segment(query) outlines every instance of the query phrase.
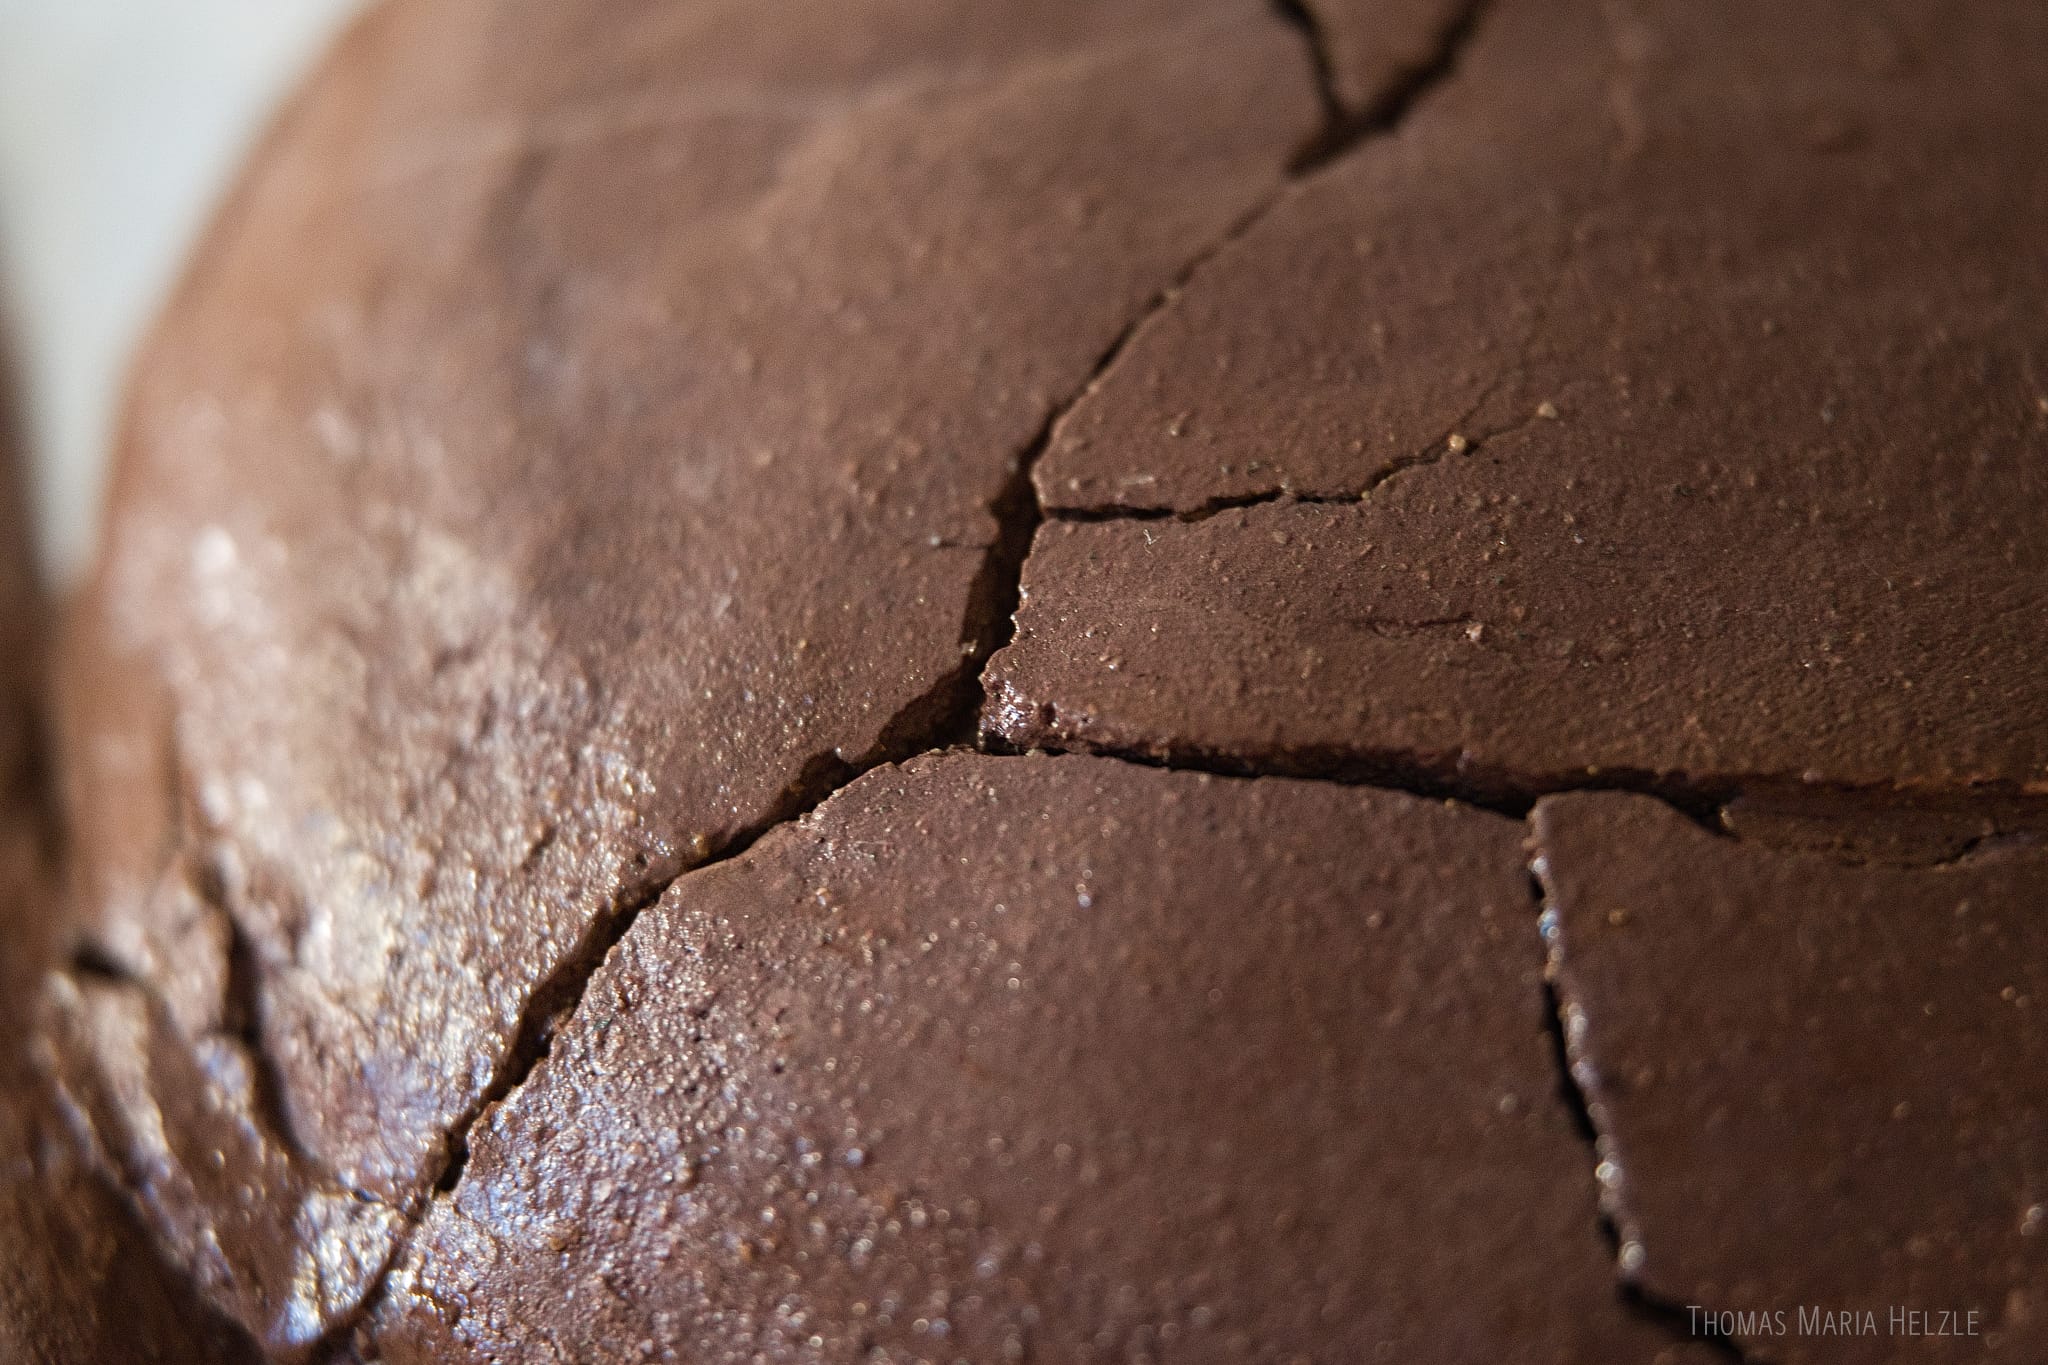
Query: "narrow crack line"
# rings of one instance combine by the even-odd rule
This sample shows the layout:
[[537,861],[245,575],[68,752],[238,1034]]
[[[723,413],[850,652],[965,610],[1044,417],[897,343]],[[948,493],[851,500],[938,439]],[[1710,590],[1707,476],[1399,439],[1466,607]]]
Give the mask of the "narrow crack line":
[[[241,1052],[249,1068],[251,1117],[262,1135],[314,1182],[342,1189],[367,1202],[384,1202],[342,1181],[332,1167],[303,1142],[289,1116],[283,1072],[265,1046],[259,985],[253,945],[235,919],[222,913],[228,936],[226,975],[220,1024],[206,1029],[195,1039],[188,1039],[173,1017],[171,1006],[156,983],[87,938],[72,945],[67,960],[48,969],[52,975],[65,975],[136,994],[147,1009],[152,1028],[177,1035],[182,1043],[212,1039],[230,1043]],[[194,889],[212,910],[219,907],[201,882]]]
[[1543,881],[1532,870],[1528,882],[1546,962],[1542,988],[1544,1018],[1552,1062],[1556,1070],[1556,1095],[1591,1158],[1590,1172],[1598,1189],[1600,1234],[1617,1269],[1616,1298],[1625,1313],[1679,1341],[1694,1344],[1728,1361],[1747,1362],[1734,1340],[1718,1329],[1700,1324],[1687,1309],[1656,1296],[1632,1278],[1627,1262],[1631,1255],[1640,1255],[1640,1244],[1632,1233],[1624,1237],[1603,1175],[1612,1155],[1596,1106],[1583,1079],[1582,1068],[1589,1064],[1580,1056],[1574,1028],[1567,1025],[1568,1012],[1557,983],[1557,918]]
[[1533,415],[1497,427],[1471,432],[1465,430],[1505,380],[1492,384],[1451,426],[1422,448],[1391,459],[1356,489],[1305,492],[1283,485],[1248,493],[1218,495],[1189,507],[1153,504],[1100,504],[1089,506],[1054,506],[1045,513],[1048,520],[1092,523],[1122,521],[1172,521],[1190,524],[1209,520],[1229,511],[1277,504],[1307,506],[1346,506],[1369,502],[1373,494],[1398,475],[1438,464],[1447,459],[1478,454],[1488,442],[1518,432],[1538,419]]
[[[220,1028],[212,1031],[238,1044],[249,1063],[253,1116],[265,1133],[291,1161],[325,1184],[342,1185],[333,1168],[304,1142],[291,1118],[283,1069],[268,1048],[260,955],[256,942],[234,910],[233,898],[216,865],[201,855],[204,846],[202,806],[179,740],[174,714],[165,713],[162,730],[164,794],[169,810],[157,885],[176,875],[223,928],[226,940]],[[170,1020],[169,1006],[154,983],[124,968],[119,979],[144,993],[161,1019]]]
[[1219,236],[1192,254],[1162,287],[1153,293],[1096,358],[1085,379],[1065,400],[1055,404],[1014,461],[1004,486],[988,508],[999,529],[977,576],[964,649],[974,665],[971,692],[963,690],[962,704],[948,733],[960,743],[975,741],[980,729],[979,717],[986,700],[985,668],[988,660],[1014,639],[1016,612],[1021,604],[1023,571],[1038,531],[1048,519],[1048,511],[1036,487],[1035,472],[1069,414],[1102,384],[1136,337],[1180,295],[1209,262],[1254,230],[1286,197],[1293,181],[1290,177],[1237,217]]
[[1305,0],[1272,0],[1278,15],[1302,34],[1324,125],[1288,163],[1282,185],[1255,205],[1213,243],[1195,254],[1110,345],[1079,393],[1052,413],[1015,472],[1026,484],[1034,505],[1033,531],[1046,520],[1202,520],[1234,508],[1287,500],[1306,503],[1343,503],[1361,500],[1388,477],[1452,444],[1460,424],[1467,423],[1492,395],[1499,380],[1428,451],[1396,461],[1356,493],[1301,494],[1284,487],[1217,498],[1185,511],[1171,507],[1046,508],[1028,478],[1067,413],[1101,383],[1133,338],[1181,293],[1210,261],[1254,230],[1298,184],[1367,141],[1394,131],[1428,92],[1452,76],[1488,0],[1472,0],[1444,31],[1430,59],[1403,73],[1370,106],[1355,112],[1346,109],[1337,90],[1326,38],[1320,22]]
[[1517,434],[1540,421],[1555,419],[1557,410],[1546,403],[1522,416],[1495,426],[1474,429],[1472,423],[1502,389],[1527,371],[1524,359],[1489,383],[1461,415],[1425,446],[1390,460],[1356,489],[1300,491],[1285,484],[1248,493],[1218,495],[1189,507],[1155,504],[1098,504],[1087,506],[1055,506],[1046,510],[1047,520],[1086,523],[1125,521],[1172,521],[1191,524],[1206,521],[1229,511],[1278,504],[1293,506],[1346,506],[1369,502],[1374,494],[1399,475],[1437,465],[1450,458],[1478,455],[1492,442]]
[[1299,492],[1284,485],[1248,493],[1216,496],[1191,507],[1138,504],[1101,504],[1089,506],[1054,506],[1046,511],[1047,520],[1061,522],[1100,523],[1121,521],[1199,523],[1231,511],[1277,504],[1296,505],[1352,505],[1362,500],[1358,492]]
[[[1152,768],[1252,780],[1269,778],[1380,790],[1468,806],[1522,820],[1543,797],[1590,792],[1629,794],[1660,802],[1716,838],[1852,867],[1874,865],[1938,872],[2005,849],[2038,847],[2030,825],[1998,830],[1969,840],[1961,852],[1927,860],[1876,860],[1739,831],[1724,818],[1730,805],[1745,795],[1779,795],[1814,820],[1838,820],[1866,828],[1874,815],[1910,810],[1926,794],[1884,786],[1817,786],[1780,775],[1740,774],[1702,778],[1679,772],[1616,769],[1531,772],[1471,763],[1461,755],[1343,745],[1304,745],[1245,754],[1186,744],[1113,744],[1072,736],[1037,740],[1026,749],[984,733],[982,752],[998,755],[1033,753],[1101,758]],[[1393,631],[1452,628],[1464,617],[1384,623]],[[2005,804],[2016,799],[2003,785],[1957,794],[1964,798]],[[2048,798],[2025,799],[2048,823]]]
[[[1542,797],[1575,792],[1617,792],[1643,796],[1665,804],[1718,838],[1735,838],[1720,820],[1721,809],[1741,791],[1738,785],[1696,781],[1683,775],[1617,770],[1587,773],[1532,774],[1468,764],[1457,755],[1431,755],[1403,749],[1373,749],[1345,746],[1300,746],[1248,755],[1189,745],[1145,746],[1104,744],[1081,739],[1035,742],[1027,751],[985,734],[984,750],[996,754],[1038,753],[1101,758],[1158,769],[1244,779],[1282,779],[1398,793],[1436,801],[1450,801],[1519,820],[1525,818]],[[1451,620],[1391,623],[1395,628],[1434,629],[1452,626]]]
[[[210,1327],[240,1345],[236,1358],[254,1361],[266,1357],[256,1334],[228,1307],[214,1300],[168,1243],[161,1241],[149,1189],[156,1182],[135,1162],[128,1141],[109,1147],[104,1124],[93,1115],[93,1103],[60,1076],[61,1066],[49,1060],[38,1064],[40,1079],[62,1119],[62,1132],[86,1172],[128,1212],[183,1293],[189,1294]],[[370,1203],[382,1202],[338,1180],[326,1166],[299,1146],[283,1116],[275,1072],[267,1072],[268,1059],[234,1027],[231,1015],[230,1026],[210,1033],[241,1045],[250,1064],[255,1124],[296,1165],[310,1169],[315,1179]],[[67,977],[134,994],[148,1013],[152,1029],[176,1030],[168,1004],[152,980],[138,973],[87,938],[74,944],[65,960],[48,968],[43,980]],[[96,1074],[92,1082],[117,1109],[125,1109],[107,1086],[105,1074]]]

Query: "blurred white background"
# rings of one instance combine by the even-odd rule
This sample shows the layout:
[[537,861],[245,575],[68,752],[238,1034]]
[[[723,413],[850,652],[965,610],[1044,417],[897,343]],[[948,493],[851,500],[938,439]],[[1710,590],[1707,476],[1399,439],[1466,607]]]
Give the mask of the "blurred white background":
[[25,404],[43,556],[57,584],[69,582],[89,551],[115,403],[126,361],[230,173],[282,94],[360,0],[0,0],[0,302]]

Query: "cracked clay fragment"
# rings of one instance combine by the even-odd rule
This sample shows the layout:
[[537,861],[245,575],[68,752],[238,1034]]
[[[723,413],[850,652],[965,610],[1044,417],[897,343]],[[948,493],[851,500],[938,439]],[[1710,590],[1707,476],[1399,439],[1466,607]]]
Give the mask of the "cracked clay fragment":
[[1741,794],[1720,809],[1720,824],[1736,837],[1777,848],[1821,853],[1844,861],[1926,866],[2005,848],[2048,846],[2048,797],[2029,798],[1978,791],[1903,798],[1888,792],[1853,793],[1766,789]]
[[148,1233],[102,1175],[85,1165],[43,1073],[31,1020],[38,980],[65,946],[35,802],[27,789],[40,606],[36,598],[7,405],[7,368],[0,362],[0,1361],[28,1365],[117,1362],[139,1365],[254,1365],[248,1342],[202,1307],[174,1270],[162,1263]]
[[1667,1303],[1744,1314],[1737,1344],[1786,1365],[1904,1362],[2037,1362],[2048,1357],[2048,908],[2048,853],[2009,847],[1944,868],[1857,867],[1715,837],[1664,805],[1641,797],[1600,794],[1546,798],[1535,810],[1534,862],[1548,894],[1546,928],[1576,1076],[1600,1133],[1604,1193],[1623,1239],[1623,1266],[1646,1291]]
[[[217,224],[137,369],[101,562],[68,648],[62,726],[69,820],[93,839],[76,875],[98,948],[135,987],[86,983],[58,999],[71,1097],[183,1268],[284,1356],[344,1327],[508,1054],[536,985],[581,963],[609,915],[862,765],[920,749],[971,687],[961,672],[993,629],[977,578],[998,528],[990,512],[1027,445],[1149,299],[1277,187],[1319,117],[1301,35],[1267,7],[1226,0],[943,6],[908,0],[819,4],[405,1],[375,7],[287,112]],[[192,1169],[218,1146],[228,1169]]]
[[877,770],[733,861],[684,878],[629,931],[528,1083],[479,1125],[464,1179],[436,1202],[374,1325],[383,1361],[595,1359],[622,1342],[697,1365],[765,1359],[1045,1361],[1680,1361],[1684,1350],[1625,1312],[1597,1229],[1587,1155],[1557,1092],[1519,824],[1398,794],[1163,772],[1091,759],[952,756]]
[[[1273,742],[1331,763],[1403,754],[1411,767],[1579,780],[1598,773],[1899,786],[2048,789],[2048,729],[2015,722],[2048,710],[2048,313],[2048,259],[2037,226],[2048,219],[2048,6],[1813,3],[1498,3],[1484,11],[1454,69],[1391,130],[1336,160],[1195,274],[1062,423],[1034,474],[1050,514],[1164,519],[1047,529],[1027,570],[1017,649],[998,660],[993,728],[1019,744],[1084,741],[1132,750],[1210,752],[1265,765]],[[1236,501],[1280,502],[1185,523]]]
[[[1510,795],[1604,776],[1683,774],[1707,789],[1757,774],[1912,787],[1990,776],[2047,785],[2048,729],[2011,723],[2012,716],[2048,714],[2048,670],[2027,663],[2048,648],[2034,612],[1979,618],[1966,609],[1868,617],[1894,634],[1876,654],[1827,662],[1801,604],[1788,598],[1743,605],[1702,587],[1682,604],[1628,591],[1631,576],[1604,547],[1557,544],[1526,509],[1487,506],[1475,512],[1420,481],[1394,483],[1367,505],[1282,504],[1227,510],[1198,521],[1047,522],[1026,564],[1015,639],[989,666],[985,727],[1012,744],[1189,758],[1262,770],[1393,778]],[[2038,595],[2048,613],[2048,577],[1987,567],[1979,583],[2017,603]],[[1538,542],[1542,555],[1502,556],[1501,544]],[[1910,662],[1891,648],[1911,641]]]

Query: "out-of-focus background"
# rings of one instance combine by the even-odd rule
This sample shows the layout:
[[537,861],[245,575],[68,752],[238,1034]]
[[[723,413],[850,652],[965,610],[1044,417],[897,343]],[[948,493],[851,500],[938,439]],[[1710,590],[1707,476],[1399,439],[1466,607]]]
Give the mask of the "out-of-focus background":
[[362,0],[0,0],[0,309],[25,406],[42,555],[54,583],[71,582],[88,555],[119,386],[129,355],[240,157],[291,83]]

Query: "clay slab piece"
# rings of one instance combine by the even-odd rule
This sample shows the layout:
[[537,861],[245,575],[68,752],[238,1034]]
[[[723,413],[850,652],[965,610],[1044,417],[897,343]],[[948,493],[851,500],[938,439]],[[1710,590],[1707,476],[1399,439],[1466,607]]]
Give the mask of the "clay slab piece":
[[1952,861],[2005,847],[2048,847],[2048,800],[1961,793],[1906,800],[1876,794],[1832,793],[1816,794],[1783,790],[1746,792],[1721,807],[1719,824],[1738,838],[1781,849],[1821,853],[1843,861],[1922,866]]
[[1332,164],[1197,273],[1062,424],[1035,475],[1050,515],[1156,518],[1047,529],[1027,569],[1017,646],[996,662],[989,725],[1014,743],[1219,752],[1270,767],[1268,745],[1362,760],[1393,753],[1449,779],[1487,772],[1529,785],[1628,772],[1725,787],[1758,779],[1919,788],[2048,783],[2048,542],[2048,324],[2027,303],[2048,287],[2034,226],[2048,214],[2048,103],[2048,11],[2039,6],[1821,5],[1504,3],[1487,7],[1454,69],[1399,125]]
[[[1647,798],[1602,794],[1546,798],[1534,812],[1536,866],[1548,893],[1547,928],[1575,1071],[1601,1134],[1605,1193],[1623,1238],[1623,1264],[1650,1293],[1673,1304],[1786,1316],[1786,1325],[1736,1333],[1758,1358],[1784,1362],[2038,1361],[2048,1357],[2048,918],[2048,853],[2010,849],[1939,869],[1855,868],[1715,837]],[[1874,1316],[1869,1334],[1842,1336],[1800,1330],[1800,1306]],[[1941,1312],[1974,1313],[1979,1335],[1940,1337]],[[1892,1322],[1892,1309],[1927,1313],[1916,1331]]]
[[1390,793],[1163,772],[1097,760],[952,755],[876,771],[734,861],[685,878],[631,929],[528,1084],[479,1126],[463,1180],[434,1206],[378,1318],[382,1359],[975,1360],[1653,1360],[1665,1339],[1624,1315],[1597,1227],[1586,1149],[1572,1130],[1548,1052],[1532,910],[1515,823]]
[[[288,112],[213,232],[139,366],[108,526],[108,552],[67,652],[65,752],[71,821],[97,841],[80,874],[101,950],[149,988],[143,1001],[82,984],[60,1029],[76,1100],[190,1270],[279,1352],[301,1351],[351,1315],[399,1218],[445,1165],[445,1144],[499,1070],[537,986],[577,975],[605,917],[855,767],[926,745],[992,627],[976,581],[998,528],[989,511],[1027,445],[1147,302],[1267,195],[1319,118],[1305,44],[1281,17],[1238,0],[937,6],[893,0],[813,6],[475,3],[377,6]],[[231,1170],[190,1170],[231,1129]]]

